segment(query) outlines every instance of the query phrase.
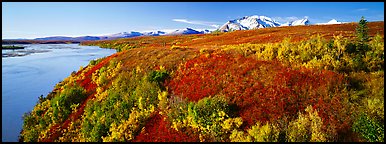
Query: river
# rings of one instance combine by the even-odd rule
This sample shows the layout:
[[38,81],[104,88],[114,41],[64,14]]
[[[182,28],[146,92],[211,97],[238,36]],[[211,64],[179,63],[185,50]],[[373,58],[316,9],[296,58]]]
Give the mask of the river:
[[26,48],[22,50],[2,50],[2,142],[16,142],[20,133],[23,124],[22,115],[27,112],[31,111],[36,104],[40,95],[46,96],[50,92],[51,92],[56,84],[71,74],[71,72],[79,70],[80,66],[86,67],[90,60],[103,57],[108,56],[116,52],[116,50],[110,49],[103,49],[96,46],[80,46],[77,44],[31,44],[29,45],[22,45]]

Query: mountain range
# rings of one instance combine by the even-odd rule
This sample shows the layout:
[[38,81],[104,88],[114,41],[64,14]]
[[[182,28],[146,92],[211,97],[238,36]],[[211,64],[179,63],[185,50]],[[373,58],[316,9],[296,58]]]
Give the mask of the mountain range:
[[[245,16],[238,19],[230,20],[217,29],[217,31],[226,32],[237,30],[247,30],[264,28],[273,27],[290,26],[307,25],[311,25],[311,24],[307,17],[299,20],[290,21],[282,24],[266,16],[251,15],[253,16]],[[176,35],[199,34],[204,34],[211,33],[211,30],[201,30],[201,31],[190,28],[186,28],[184,29],[179,29],[169,32],[160,31],[142,32],[137,32],[133,31],[129,32],[122,32],[114,34],[99,36],[88,36],[72,37],[58,36],[39,38],[33,40],[53,40],[78,41],[109,40],[121,38],[126,38],[142,36],[151,36],[172,35]],[[326,23],[316,23],[317,25],[334,24],[339,24],[343,23],[333,19]]]
[[40,38],[36,38],[33,40],[49,40],[68,41],[80,41],[105,40],[109,40],[121,38],[126,38],[142,36],[152,36],[171,35],[178,35],[197,34],[204,34],[212,32],[209,30],[203,30],[201,31],[195,30],[191,28],[187,28],[183,29],[178,29],[171,32],[158,31],[144,32],[137,32],[133,31],[129,32],[122,32],[114,34],[99,36],[85,36],[75,37],[57,36]]
[[254,29],[271,27],[275,27],[280,26],[280,23],[277,22],[268,17],[264,16],[259,16],[255,15],[253,16],[246,16],[239,19],[231,20],[227,22],[219,28],[220,31],[225,32],[235,30],[245,30]]
[[303,19],[297,20],[289,22],[287,22],[283,24],[279,25],[282,26],[291,26],[306,25],[310,25],[310,23],[308,19],[309,18],[305,18]]

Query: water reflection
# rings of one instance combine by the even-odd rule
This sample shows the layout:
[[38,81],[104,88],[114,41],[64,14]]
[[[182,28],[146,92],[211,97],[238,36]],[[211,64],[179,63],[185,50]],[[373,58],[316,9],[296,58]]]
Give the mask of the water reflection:
[[18,137],[23,124],[22,117],[24,113],[32,110],[38,100],[38,96],[42,95],[46,96],[53,89],[55,85],[73,72],[78,70],[80,66],[86,67],[90,60],[111,55],[117,51],[110,49],[104,49],[94,46],[80,46],[77,44],[32,44],[30,45],[23,45],[26,49],[14,50],[2,50],[3,57],[2,58],[2,142],[18,141]]

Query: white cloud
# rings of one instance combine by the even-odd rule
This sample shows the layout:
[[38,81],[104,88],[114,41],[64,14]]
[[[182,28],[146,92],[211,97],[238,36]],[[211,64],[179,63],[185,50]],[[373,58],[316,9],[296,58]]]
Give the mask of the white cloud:
[[218,28],[219,26],[216,22],[200,21],[193,20],[181,19],[171,19],[174,20],[172,21],[185,23],[198,25],[202,25]]
[[185,23],[194,24],[194,23],[189,21],[185,19],[172,19],[173,21]]
[[212,24],[214,25],[209,25],[216,28],[220,27],[220,25],[218,25]]

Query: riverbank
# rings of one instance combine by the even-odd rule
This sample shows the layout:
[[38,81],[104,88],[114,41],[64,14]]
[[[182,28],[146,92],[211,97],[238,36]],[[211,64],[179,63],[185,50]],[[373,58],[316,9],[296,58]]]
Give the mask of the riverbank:
[[[112,49],[104,49],[94,46],[80,46],[76,44],[34,44],[30,45],[23,45],[26,49],[18,50],[14,50],[15,54],[21,54],[29,53],[28,55],[13,57],[2,57],[2,142],[17,142],[23,124],[22,115],[31,110],[37,102],[40,95],[46,96],[58,82],[69,76],[73,71],[77,71],[81,66],[84,67],[92,60],[114,54],[116,51]],[[10,54],[14,51],[6,50],[8,51],[3,50],[4,54],[6,52]]]
[[7,45],[2,45],[2,50],[12,50],[19,49],[23,49],[26,47],[21,46]]

